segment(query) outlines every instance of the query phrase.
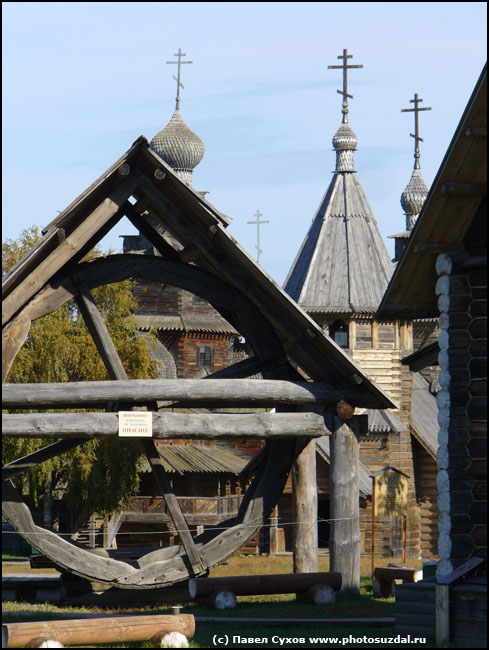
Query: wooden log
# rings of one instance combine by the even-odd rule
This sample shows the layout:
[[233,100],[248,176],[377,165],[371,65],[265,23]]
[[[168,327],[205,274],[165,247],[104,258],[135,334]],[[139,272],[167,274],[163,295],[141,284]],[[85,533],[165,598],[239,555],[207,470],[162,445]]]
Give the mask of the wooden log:
[[188,639],[193,637],[195,632],[195,621],[193,615],[145,615],[139,616],[105,617],[89,619],[82,619],[12,623],[3,624],[2,628],[7,634],[7,648],[24,648],[33,638],[40,637],[57,640],[66,645],[85,645],[110,643],[147,641],[160,631],[178,631],[185,635]]
[[[215,378],[202,380],[188,379],[145,379],[32,384],[2,384],[2,409],[13,409],[97,407],[104,406],[107,402],[118,401],[130,404],[152,401],[179,401],[182,405],[198,403],[212,406],[217,405],[271,407],[277,404],[337,404],[348,407],[342,417],[348,416],[355,406],[365,406],[372,403],[372,398],[360,388],[343,390],[331,389],[327,384],[320,382],[269,380],[265,379],[259,382],[242,379]],[[251,370],[256,371],[267,366],[255,361],[251,366]]]
[[[330,565],[332,570],[341,573],[343,582],[342,589],[346,592],[358,592],[360,585],[360,532],[358,478],[359,452],[357,435],[365,432],[355,431],[337,416],[332,416],[329,425],[332,430],[330,445],[331,454],[330,467],[331,520],[330,533]],[[351,420],[352,427],[363,420]]]
[[[297,458],[292,469],[293,515],[295,524],[293,530],[293,567],[294,573],[314,573],[318,571],[318,544],[317,521],[317,491],[316,468],[316,450],[315,441],[313,440],[306,444]],[[303,445],[303,440],[298,443]]]
[[376,567],[373,574],[374,578],[378,578],[390,582],[394,580],[401,580],[407,583],[413,583],[419,581],[422,577],[422,571],[411,567]]
[[[276,413],[242,414],[209,413],[203,414],[164,413],[153,413],[153,438],[159,439],[180,438],[214,439],[229,438],[277,438],[300,437],[318,437],[329,434],[322,416],[315,413]],[[2,414],[2,432],[5,437],[49,438],[53,437],[68,438],[118,437],[118,413],[49,413],[41,414]]]
[[189,594],[191,598],[206,598],[218,591],[228,590],[237,596],[294,593],[306,593],[313,585],[326,585],[331,587],[336,591],[341,590],[342,578],[341,574],[334,572],[315,572],[313,573],[275,574],[263,575],[229,576],[213,578],[190,578],[189,583]]

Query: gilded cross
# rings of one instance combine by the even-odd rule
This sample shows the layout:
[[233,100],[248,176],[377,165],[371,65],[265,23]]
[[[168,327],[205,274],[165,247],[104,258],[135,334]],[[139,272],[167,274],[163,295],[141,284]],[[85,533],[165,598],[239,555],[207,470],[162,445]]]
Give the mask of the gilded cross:
[[347,73],[349,69],[356,68],[363,68],[363,65],[348,65],[348,59],[353,57],[353,55],[349,55],[345,48],[342,55],[338,55],[337,58],[343,60],[342,65],[334,65],[328,66],[328,69],[343,69],[343,90],[337,90],[337,92],[343,96],[342,108],[343,118],[343,123],[347,123],[348,105],[348,98],[353,98],[353,95],[348,93],[348,82]]
[[260,220],[260,217],[264,215],[258,210],[257,210],[255,214],[256,220],[246,222],[249,224],[257,224],[257,243],[255,246],[257,250],[257,262],[260,263],[260,254],[262,253],[262,249],[260,247],[260,225],[270,222],[267,220]]
[[184,87],[180,80],[181,76],[181,64],[192,64],[194,61],[182,61],[182,57],[187,55],[181,51],[181,48],[179,48],[178,53],[173,54],[179,59],[176,61],[166,61],[167,64],[178,64],[178,69],[177,78],[173,74],[173,78],[177,83],[177,90],[176,105],[176,109],[179,109],[180,97],[180,88],[184,88]]
[[414,156],[415,160],[414,169],[420,169],[420,165],[419,161],[420,157],[419,142],[423,142],[423,139],[419,135],[419,125],[418,112],[423,111],[432,110],[431,107],[419,107],[419,103],[423,101],[423,99],[418,97],[416,92],[413,99],[410,99],[410,103],[414,103],[414,108],[402,109],[401,108],[401,112],[414,112],[415,120],[415,134],[411,133],[410,136],[414,138],[415,142],[415,149]]

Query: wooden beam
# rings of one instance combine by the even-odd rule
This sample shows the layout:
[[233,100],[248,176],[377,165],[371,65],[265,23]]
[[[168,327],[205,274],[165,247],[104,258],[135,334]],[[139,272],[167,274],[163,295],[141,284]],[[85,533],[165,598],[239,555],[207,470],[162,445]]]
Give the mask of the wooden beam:
[[127,375],[121,362],[107,328],[104,320],[95,304],[94,300],[80,275],[74,277],[74,281],[78,285],[80,293],[76,298],[77,305],[82,315],[88,329],[101,356],[110,378],[114,380],[127,380]]
[[153,440],[149,439],[142,439],[141,443],[144,451],[153,471],[153,475],[158,485],[160,492],[164,496],[169,512],[185,550],[194,575],[201,575],[207,571],[207,567],[201,557],[198,549],[191,534],[177,499],[172,489],[160,455]]
[[18,285],[25,277],[35,269],[37,265],[49,255],[65,238],[65,231],[61,228],[54,227],[31,248],[26,255],[23,256],[6,275],[2,282],[2,300],[6,297],[14,287]]
[[[343,389],[333,389],[328,384],[320,382],[269,380],[251,381],[247,379],[230,379],[220,378],[225,371],[203,380],[187,379],[146,379],[32,384],[3,384],[2,389],[2,409],[73,408],[100,407],[109,402],[119,401],[129,404],[158,401],[178,401],[182,404],[192,405],[196,402],[210,406],[225,405],[266,407],[278,404],[331,405],[344,401],[351,405],[369,407],[374,401],[370,394],[361,388]],[[98,329],[95,333],[102,355],[112,358],[110,375],[122,376],[123,370],[122,365],[111,348],[113,344],[107,333],[102,339]],[[252,363],[229,369],[231,374],[268,368],[268,364],[255,359]]]
[[78,250],[98,232],[102,229],[105,223],[118,212],[120,207],[138,186],[131,174],[117,189],[86,217],[80,225],[72,232],[44,259],[36,266],[35,270],[26,276],[11,292],[3,302],[2,307],[2,324],[8,322],[43,286],[65,264],[73,257],[74,251]]
[[[317,437],[330,434],[322,416],[315,413],[277,413],[243,414],[210,413],[200,414],[168,413],[153,413],[153,438],[158,439],[184,438],[203,439]],[[118,438],[118,413],[44,413],[31,413],[29,414],[2,414],[2,431],[4,437],[49,438],[53,437],[72,438]]]
[[3,328],[2,337],[2,382],[5,382],[11,367],[19,350],[22,346],[28,335],[31,323],[30,319],[20,315],[11,321]]

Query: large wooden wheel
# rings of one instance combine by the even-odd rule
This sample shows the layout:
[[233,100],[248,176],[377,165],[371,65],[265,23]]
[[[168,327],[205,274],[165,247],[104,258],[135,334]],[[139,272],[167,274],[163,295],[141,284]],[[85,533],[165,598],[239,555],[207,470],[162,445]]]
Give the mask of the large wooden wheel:
[[[31,545],[62,568],[84,578],[122,588],[152,589],[167,586],[194,576],[202,575],[237,551],[264,523],[278,500],[292,465],[303,444],[297,438],[267,441],[252,480],[245,494],[237,516],[193,538],[169,483],[152,440],[142,441],[144,451],[152,467],[181,540],[180,545],[150,552],[131,564],[108,557],[101,557],[81,548],[34,524],[31,513],[8,478],[83,443],[85,439],[64,439],[3,467],[3,514],[20,535]],[[52,279],[16,316],[4,329],[5,354],[4,361],[7,371],[28,333],[31,321],[51,312],[71,298],[75,298],[112,379],[126,379],[125,374],[102,318],[91,297],[89,290],[101,285],[122,280],[135,275],[185,289],[207,300],[245,337],[254,353],[253,358],[217,373],[217,377],[246,377],[261,371],[267,379],[289,379],[291,370],[281,343],[270,324],[244,295],[209,273],[193,265],[152,256],[130,255],[114,255],[87,263],[73,264]]]

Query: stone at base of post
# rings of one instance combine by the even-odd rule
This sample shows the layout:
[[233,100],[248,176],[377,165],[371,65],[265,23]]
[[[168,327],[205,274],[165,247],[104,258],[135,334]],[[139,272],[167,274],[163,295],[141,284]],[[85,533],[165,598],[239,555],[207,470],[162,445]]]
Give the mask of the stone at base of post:
[[183,634],[179,632],[173,632],[161,631],[154,635],[150,640],[152,644],[158,647],[167,648],[189,648],[187,637]]
[[228,590],[219,591],[212,596],[211,601],[215,608],[220,610],[227,609],[233,609],[237,606],[237,601],[236,597],[234,593]]
[[331,586],[319,584],[311,586],[305,595],[305,599],[317,605],[333,604],[336,600],[336,594],[335,590]]

